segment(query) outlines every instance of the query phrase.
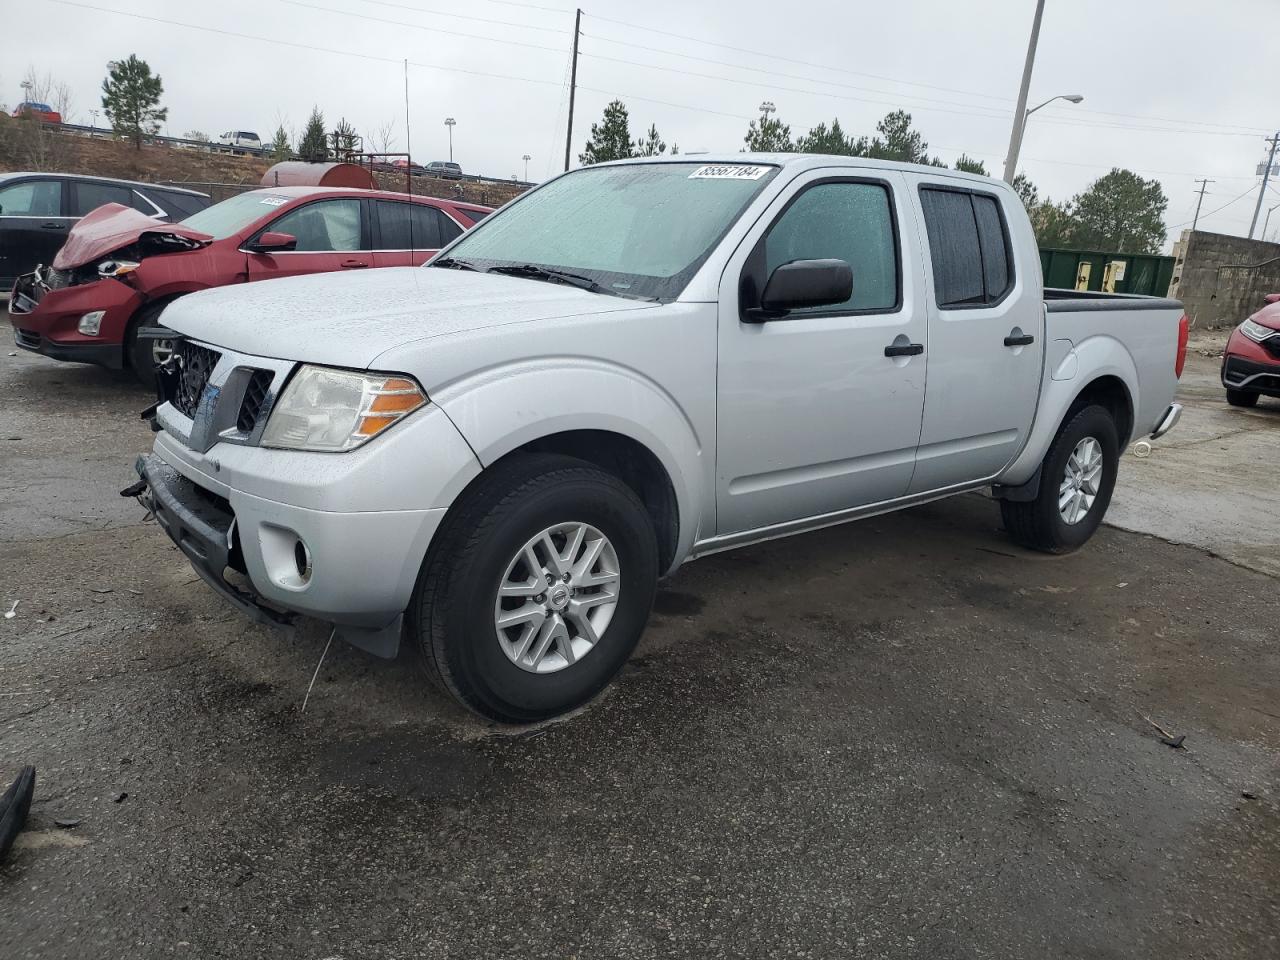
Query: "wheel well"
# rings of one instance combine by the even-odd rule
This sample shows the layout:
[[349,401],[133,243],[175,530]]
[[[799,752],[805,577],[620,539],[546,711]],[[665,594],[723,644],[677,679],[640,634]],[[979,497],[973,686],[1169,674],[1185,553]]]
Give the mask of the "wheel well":
[[1064,419],[1064,424],[1077,411],[1091,405],[1101,405],[1109,411],[1115,421],[1121,449],[1127,445],[1133,428],[1134,416],[1132,401],[1127,388],[1123,381],[1117,377],[1109,375],[1095,379],[1086,386],[1076,398]]
[[161,311],[170,303],[182,296],[186,292],[178,292],[164,295],[151,300],[147,300],[140,304],[131,316],[127,325],[122,347],[124,354],[124,365],[128,368],[132,368],[132,344],[134,333],[141,321],[143,315],[149,311]]
[[505,456],[531,451],[562,454],[589,462],[619,478],[634,491],[645,507],[653,524],[658,546],[660,570],[665,572],[673,561],[678,539],[679,522],[678,507],[673,486],[667,472],[658,459],[646,446],[631,438],[610,431],[580,430],[550,435],[533,441],[513,451]]

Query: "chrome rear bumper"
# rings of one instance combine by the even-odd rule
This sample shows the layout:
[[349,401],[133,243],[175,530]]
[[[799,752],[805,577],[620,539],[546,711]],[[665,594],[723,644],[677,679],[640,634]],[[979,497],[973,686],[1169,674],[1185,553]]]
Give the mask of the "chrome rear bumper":
[[1178,422],[1181,416],[1183,408],[1181,404],[1177,403],[1172,403],[1150,435],[1152,439],[1158,438],[1169,432]]

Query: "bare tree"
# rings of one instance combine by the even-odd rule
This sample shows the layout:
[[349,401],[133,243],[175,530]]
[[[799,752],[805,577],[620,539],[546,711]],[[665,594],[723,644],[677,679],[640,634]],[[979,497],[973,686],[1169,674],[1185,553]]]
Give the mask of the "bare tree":
[[23,80],[22,86],[28,90],[26,99],[49,104],[61,115],[64,123],[73,123],[74,96],[71,87],[64,81],[58,80],[49,72],[41,76],[33,66],[29,66]]
[[390,153],[395,145],[397,140],[395,131],[397,123],[393,120],[387,120],[374,129],[366,138],[370,145],[372,151],[376,153]]

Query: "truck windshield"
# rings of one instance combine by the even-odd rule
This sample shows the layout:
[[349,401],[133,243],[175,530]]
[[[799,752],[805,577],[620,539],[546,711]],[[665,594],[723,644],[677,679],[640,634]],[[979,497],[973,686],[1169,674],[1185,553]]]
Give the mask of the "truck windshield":
[[589,288],[614,295],[664,300],[676,298],[718,242],[778,169],[769,165],[680,163],[668,162],[582,168],[544,185],[478,225],[433,265],[509,273],[557,282],[556,271],[593,282]]
[[288,200],[267,190],[242,193],[207,207],[181,221],[183,225],[210,235],[217,241],[234,235],[266,215],[277,211]]

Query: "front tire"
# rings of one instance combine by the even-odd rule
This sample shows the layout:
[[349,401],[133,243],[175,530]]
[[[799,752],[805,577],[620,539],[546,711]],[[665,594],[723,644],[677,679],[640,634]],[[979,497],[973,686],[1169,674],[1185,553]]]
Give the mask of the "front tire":
[[1042,463],[1040,489],[1035,499],[1030,501],[1001,500],[1001,513],[1007,533],[1014,542],[1029,549],[1058,554],[1074,551],[1088,541],[1100,524],[1110,502],[1118,472],[1119,444],[1114,419],[1107,409],[1097,404],[1078,409],[1061,427]]
[[168,302],[145,306],[139,310],[129,327],[126,339],[126,347],[128,362],[135,376],[142,385],[149,388],[155,388],[155,367],[164,361],[165,357],[172,353],[173,341],[138,337],[138,331],[143,328],[160,327],[159,319]]
[[655,530],[637,495],[618,478],[584,461],[552,454],[517,454],[496,465],[451,509],[427,557],[410,605],[408,631],[417,642],[428,675],[466,707],[491,719],[520,724],[556,716],[587,702],[612,680],[634,648],[646,624],[659,575]]
[[1256,406],[1260,395],[1256,392],[1226,388],[1226,395],[1228,404],[1235,407],[1250,408]]

